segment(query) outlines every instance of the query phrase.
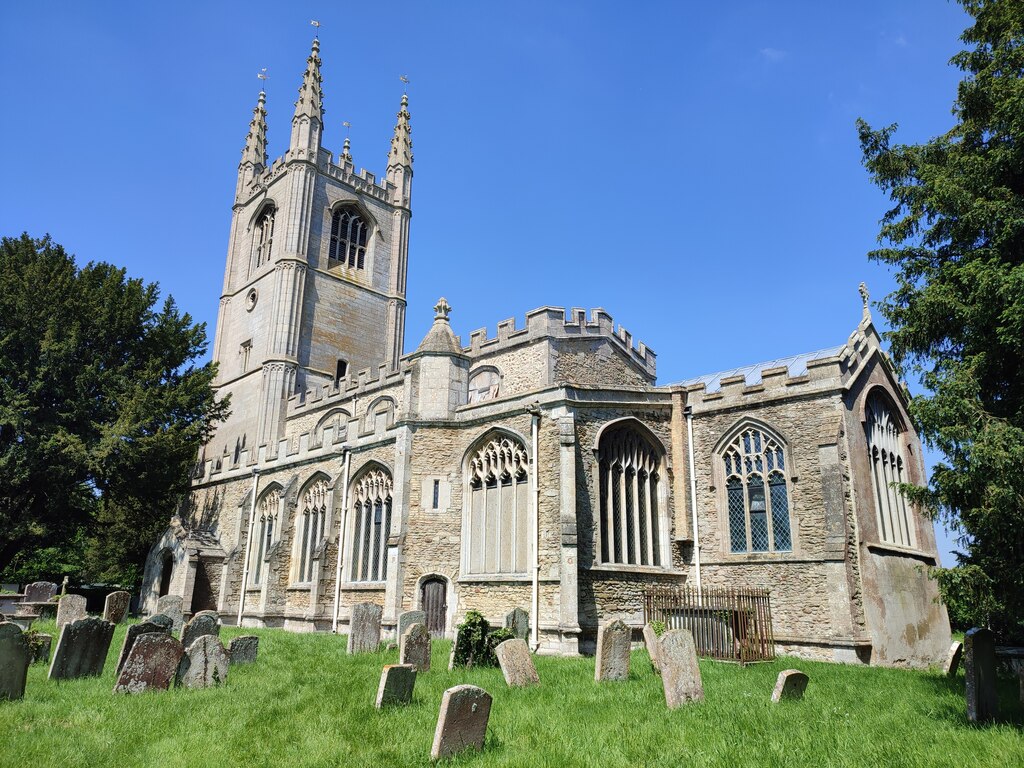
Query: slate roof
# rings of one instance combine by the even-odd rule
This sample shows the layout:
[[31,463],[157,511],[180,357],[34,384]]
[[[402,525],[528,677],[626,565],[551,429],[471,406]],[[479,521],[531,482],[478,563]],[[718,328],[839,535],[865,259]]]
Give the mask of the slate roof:
[[762,371],[785,366],[789,371],[789,375],[793,377],[805,375],[808,371],[807,366],[808,362],[836,356],[845,348],[845,344],[812,352],[795,355],[695,377],[670,385],[686,387],[703,384],[708,393],[720,391],[722,379],[743,375],[747,386],[752,386],[762,382]]

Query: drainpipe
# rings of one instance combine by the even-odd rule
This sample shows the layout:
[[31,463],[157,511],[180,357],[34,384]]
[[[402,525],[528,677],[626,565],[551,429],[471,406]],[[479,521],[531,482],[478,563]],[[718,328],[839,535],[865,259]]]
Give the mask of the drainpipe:
[[693,538],[694,558],[697,594],[699,601],[701,597],[701,573],[698,520],[697,510],[693,431],[692,424],[692,406],[687,406],[684,411],[686,416],[688,441],[687,445],[691,509]]
[[259,483],[259,469],[254,467],[252,471],[253,475],[253,482],[249,523],[243,568],[239,606],[236,625],[241,628],[246,594],[251,556],[252,539]]
[[530,408],[531,423],[532,453],[533,457],[531,479],[531,511],[533,540],[532,585],[532,607],[531,614],[532,626],[531,630],[533,651],[537,651],[539,647],[539,573],[540,569],[539,558],[539,488],[538,475],[539,425],[541,415],[539,405],[535,404]]
[[342,498],[342,514],[338,540],[338,550],[335,575],[334,603],[333,610],[332,632],[336,634],[338,625],[343,546],[347,524],[349,475],[351,454],[347,446],[344,450],[344,464]]

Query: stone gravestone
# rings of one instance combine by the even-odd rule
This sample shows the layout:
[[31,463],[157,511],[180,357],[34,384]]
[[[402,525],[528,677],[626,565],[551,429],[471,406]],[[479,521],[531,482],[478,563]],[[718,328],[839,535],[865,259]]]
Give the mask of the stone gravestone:
[[79,595],[68,594],[61,597],[58,605],[56,622],[58,630],[67,624],[87,617],[86,606],[86,598]]
[[175,676],[183,653],[183,648],[179,641],[168,634],[158,633],[149,633],[139,637],[132,647],[127,659],[120,670],[114,689],[114,693],[138,693],[147,690],[167,690]]
[[645,646],[648,652],[654,672],[660,675],[659,648],[659,638],[652,625],[649,623],[643,627],[643,635]]
[[616,620],[607,624],[599,630],[596,655],[595,680],[599,682],[627,680],[629,676],[631,629],[620,620]]
[[69,623],[62,628],[49,670],[49,679],[58,680],[101,675],[114,630],[115,625],[99,618],[83,618]]
[[426,672],[430,670],[431,658],[431,636],[424,623],[413,623],[401,637],[400,654],[400,663],[404,665],[411,665],[419,672]]
[[10,622],[0,622],[0,700],[15,700],[23,698],[26,685],[28,668],[31,660],[31,651],[28,641],[20,627]]
[[232,665],[253,663],[257,660],[259,641],[259,636],[247,635],[235,637],[230,643],[228,648],[229,662]]
[[495,654],[506,682],[511,687],[522,687],[539,684],[540,680],[525,640],[517,638],[513,638],[502,642],[495,647]]
[[48,663],[50,658],[50,652],[52,648],[52,635],[44,633],[38,633],[34,635],[34,642],[30,643],[32,658],[32,664]]
[[27,603],[40,602],[48,602],[56,595],[58,587],[55,583],[39,581],[28,585],[25,589],[23,601]]
[[524,641],[528,640],[530,632],[530,624],[529,613],[521,608],[517,607],[506,615],[505,620],[505,628],[510,629],[515,637]]
[[183,598],[178,595],[166,595],[159,598],[157,604],[156,613],[165,615],[172,619],[173,623],[173,632],[178,633],[182,630],[184,621],[183,616]]
[[484,689],[471,685],[459,685],[444,691],[430,756],[432,760],[442,759],[466,749],[482,750],[491,708],[492,698]]
[[217,636],[206,634],[199,637],[185,650],[177,669],[177,685],[189,688],[202,688],[226,684],[229,662],[228,654]]
[[416,676],[416,669],[411,665],[399,664],[397,665],[387,665],[383,667],[375,705],[377,709],[393,705],[404,705],[411,702]]
[[797,700],[802,699],[809,679],[805,673],[795,669],[791,669],[780,672],[771,698],[772,702],[778,703],[783,700]]
[[108,594],[105,600],[103,618],[115,624],[119,624],[126,618],[131,598],[130,593],[125,591],[119,591]]
[[951,677],[955,676],[960,665],[963,651],[963,643],[959,641],[954,641],[951,645],[948,653],[945,668],[945,672],[947,676]]
[[128,627],[123,642],[116,668],[116,674],[120,675],[122,669],[129,656],[134,644],[140,636],[148,634],[157,634],[170,636],[172,624],[171,619],[158,615],[147,620]]
[[703,701],[704,693],[695,644],[691,632],[685,629],[667,630],[659,639],[657,655],[660,663],[663,687],[668,708],[675,709],[691,701]]
[[376,651],[380,645],[382,608],[377,604],[366,602],[357,604],[352,607],[347,647],[347,653],[352,654]]
[[998,713],[998,704],[996,684],[996,661],[994,635],[990,630],[983,628],[974,628],[965,633],[964,642],[964,661],[966,681],[966,702],[968,719],[973,722],[984,722],[994,719]]
[[201,637],[206,635],[219,637],[220,631],[220,626],[215,614],[211,615],[205,612],[202,612],[195,615],[182,629],[181,638],[182,645],[187,649],[197,640]]
[[398,621],[397,634],[399,641],[403,638],[409,627],[417,623],[426,625],[426,613],[423,611],[405,611],[399,615]]

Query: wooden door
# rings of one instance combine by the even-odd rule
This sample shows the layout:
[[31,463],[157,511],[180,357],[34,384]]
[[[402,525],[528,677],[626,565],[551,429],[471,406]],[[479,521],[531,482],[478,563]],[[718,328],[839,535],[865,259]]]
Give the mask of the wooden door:
[[445,636],[447,611],[446,592],[446,583],[444,579],[438,578],[431,578],[424,581],[421,586],[421,608],[426,614],[427,628],[433,637],[441,637]]

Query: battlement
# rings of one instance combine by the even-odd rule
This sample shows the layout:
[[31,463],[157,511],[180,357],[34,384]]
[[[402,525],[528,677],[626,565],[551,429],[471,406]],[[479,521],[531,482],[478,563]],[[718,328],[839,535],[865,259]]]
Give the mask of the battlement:
[[357,191],[385,202],[390,202],[393,185],[385,180],[377,181],[375,174],[361,168],[357,173],[352,162],[344,160],[337,164],[334,163],[330,153],[326,153],[326,164],[321,166],[321,170],[331,177],[353,188]]
[[352,374],[335,384],[317,386],[290,396],[287,405],[287,418],[324,405],[342,402],[357,396],[362,396],[373,393],[402,382],[404,374],[402,369],[388,371],[387,363],[382,363],[375,369],[366,368]]

